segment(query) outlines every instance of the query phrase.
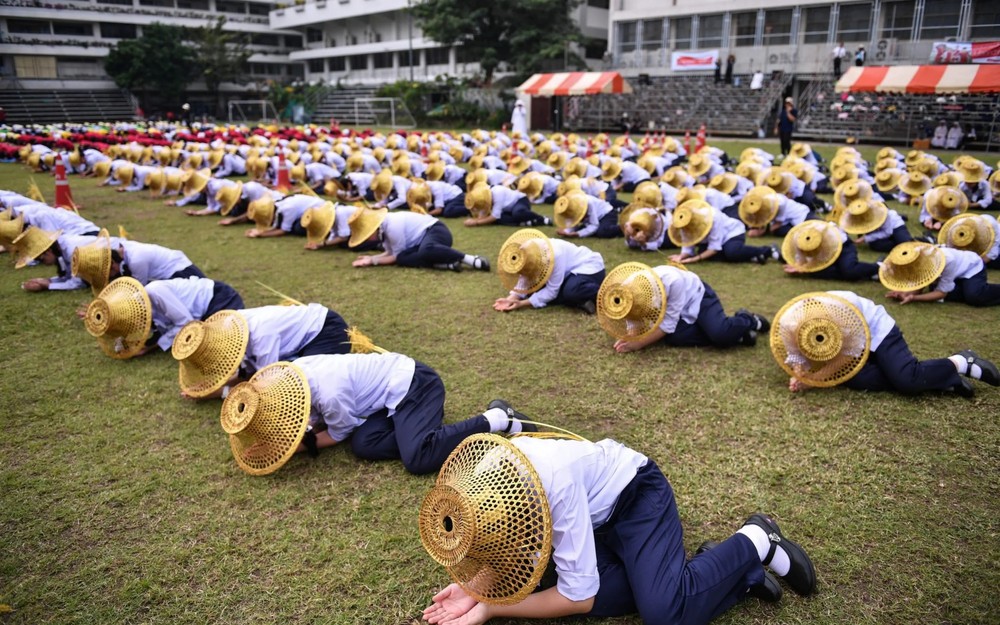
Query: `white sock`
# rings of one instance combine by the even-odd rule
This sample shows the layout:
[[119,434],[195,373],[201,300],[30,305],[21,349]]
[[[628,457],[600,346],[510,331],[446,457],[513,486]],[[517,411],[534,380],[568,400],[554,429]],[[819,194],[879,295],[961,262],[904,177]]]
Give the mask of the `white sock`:
[[466,265],[471,267],[475,267],[476,256],[468,254],[465,254],[462,259],[461,262]]
[[[509,433],[520,433],[522,429],[520,421],[516,419],[510,419],[505,411],[500,408],[492,408],[485,411],[483,415],[489,423],[491,433],[500,432]],[[509,432],[506,429],[510,426]]]
[[[757,550],[759,559],[763,562],[770,550],[771,544],[768,535],[764,529],[756,525],[745,525],[736,532],[749,538],[753,543]],[[768,565],[777,575],[782,576],[787,575],[790,569],[790,562],[787,554],[780,545],[775,547],[775,552],[770,563]]]
[[969,363],[965,356],[955,354],[957,355],[950,356],[949,359],[955,366],[959,375],[965,375],[974,379],[981,379],[982,375],[982,369],[978,365]]

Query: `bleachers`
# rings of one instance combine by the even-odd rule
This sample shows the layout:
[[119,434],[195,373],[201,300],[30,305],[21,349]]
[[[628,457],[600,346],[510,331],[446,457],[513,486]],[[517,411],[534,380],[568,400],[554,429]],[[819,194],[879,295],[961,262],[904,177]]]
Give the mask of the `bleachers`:
[[118,90],[32,90],[0,89],[0,104],[6,112],[6,124],[37,124],[67,122],[85,122],[129,120],[134,118],[133,105],[125,93]]
[[[762,89],[754,90],[749,89],[751,77],[747,75],[737,77],[733,84],[716,83],[711,75],[689,76],[651,77],[652,85],[642,86],[632,79],[634,94],[617,95],[581,96],[572,103],[566,120],[572,129],[589,130],[603,130],[616,129],[620,126],[623,113],[628,113],[631,121],[638,130],[645,130],[651,120],[657,129],[673,133],[695,132],[703,122],[711,133],[747,136],[754,134],[759,125],[767,126],[790,79],[783,75],[776,78],[765,77]],[[572,107],[577,107],[576,116],[572,114]]]
[[326,96],[315,109],[312,115],[313,120],[320,123],[326,123],[332,118],[337,119],[341,124],[362,125],[373,125],[377,122],[375,117],[365,106],[360,106],[356,117],[355,110],[355,98],[374,98],[378,87],[368,86],[350,86],[331,89]]

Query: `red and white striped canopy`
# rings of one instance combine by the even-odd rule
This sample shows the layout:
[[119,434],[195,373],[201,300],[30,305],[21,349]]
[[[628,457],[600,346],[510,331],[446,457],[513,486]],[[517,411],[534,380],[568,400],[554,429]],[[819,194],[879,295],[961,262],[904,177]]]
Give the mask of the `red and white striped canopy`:
[[538,96],[554,96],[632,93],[632,89],[628,82],[617,72],[573,72],[571,73],[536,74],[518,87],[516,91],[527,95]]
[[879,92],[932,94],[937,93],[969,93],[1000,92],[1000,65],[970,65],[939,65],[852,67],[839,79],[836,85],[836,92]]

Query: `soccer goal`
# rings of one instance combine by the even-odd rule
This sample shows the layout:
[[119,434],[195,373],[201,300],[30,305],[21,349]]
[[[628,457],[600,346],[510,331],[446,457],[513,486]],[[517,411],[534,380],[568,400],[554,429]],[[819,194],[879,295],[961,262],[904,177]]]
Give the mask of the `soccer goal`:
[[236,122],[245,123],[267,122],[278,123],[280,120],[277,110],[271,101],[267,100],[230,100],[228,103],[228,117],[230,123]]
[[400,98],[354,98],[354,125],[370,124],[378,126],[387,126],[395,128],[412,128],[416,126],[415,120],[405,104]]

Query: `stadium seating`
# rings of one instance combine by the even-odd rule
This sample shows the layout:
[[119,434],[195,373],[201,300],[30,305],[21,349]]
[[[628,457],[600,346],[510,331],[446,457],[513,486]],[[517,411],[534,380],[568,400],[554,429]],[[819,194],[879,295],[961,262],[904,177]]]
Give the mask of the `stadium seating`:
[[134,108],[128,96],[120,90],[27,90],[1,89],[0,94],[0,104],[6,112],[6,124],[16,124],[111,121],[129,120],[134,118]]
[[355,98],[374,98],[378,87],[356,86],[349,86],[330,90],[326,97],[321,101],[312,114],[312,119],[318,123],[327,123],[330,118],[335,118],[343,124],[372,125],[376,123],[375,116],[364,106],[359,106],[357,119],[355,115]]

